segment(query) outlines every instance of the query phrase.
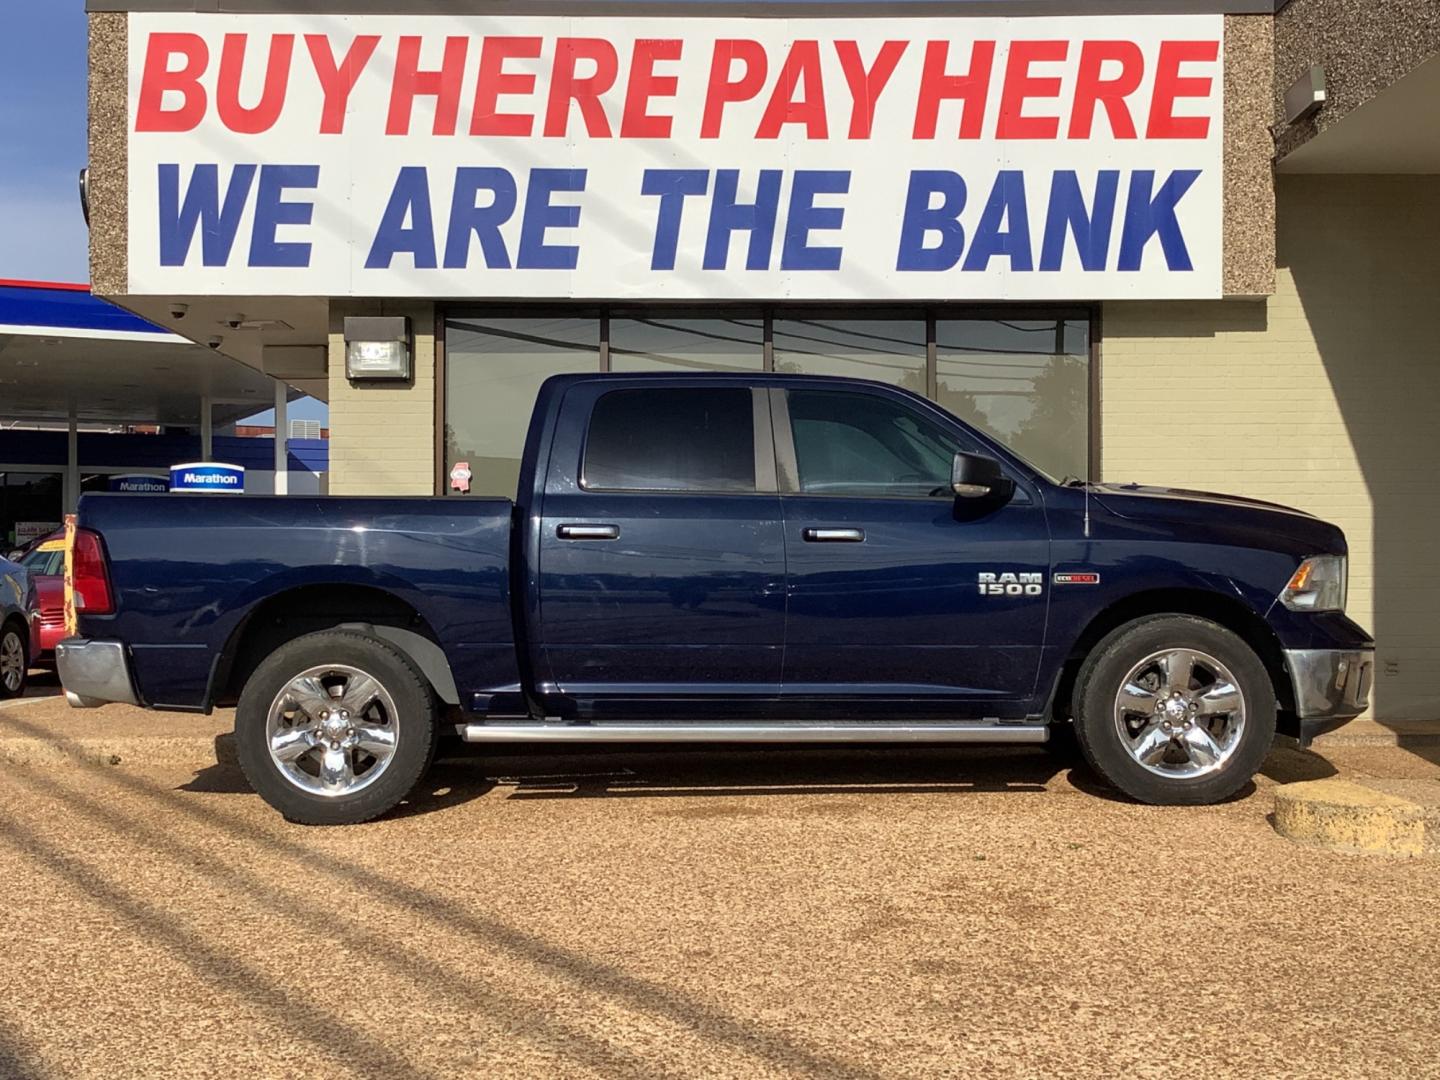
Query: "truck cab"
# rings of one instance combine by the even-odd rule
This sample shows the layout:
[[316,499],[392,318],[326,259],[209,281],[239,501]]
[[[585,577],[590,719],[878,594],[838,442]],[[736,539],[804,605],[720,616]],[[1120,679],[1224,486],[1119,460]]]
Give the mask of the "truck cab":
[[[887,384],[821,377],[705,374],[557,375],[542,386],[527,438],[516,499],[409,500],[87,495],[75,535],[105,578],[106,605],[79,602],[78,634],[59,647],[61,677],[76,704],[113,700],[198,710],[235,700],[241,760],[258,791],[296,820],[357,821],[391,807],[424,772],[441,717],[469,741],[1044,742],[1055,726],[1072,724],[1090,765],[1130,796],[1153,802],[1207,802],[1233,795],[1259,767],[1278,725],[1304,740],[1365,710],[1374,642],[1344,614],[1346,545],[1340,530],[1301,512],[1239,498],[1051,477],[926,399]],[[164,557],[163,576],[144,561]]]

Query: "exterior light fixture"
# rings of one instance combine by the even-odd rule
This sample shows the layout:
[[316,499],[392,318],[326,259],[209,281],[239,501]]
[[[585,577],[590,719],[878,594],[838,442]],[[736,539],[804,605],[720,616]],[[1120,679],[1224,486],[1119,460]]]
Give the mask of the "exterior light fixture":
[[1284,100],[1286,121],[1290,124],[1295,124],[1312,116],[1323,106],[1327,99],[1326,80],[1325,70],[1321,65],[1315,65],[1310,68],[1294,83],[1285,92]]
[[411,378],[410,320],[407,316],[389,317],[345,317],[344,322],[344,333],[346,345],[346,377],[353,381],[386,380],[405,380]]

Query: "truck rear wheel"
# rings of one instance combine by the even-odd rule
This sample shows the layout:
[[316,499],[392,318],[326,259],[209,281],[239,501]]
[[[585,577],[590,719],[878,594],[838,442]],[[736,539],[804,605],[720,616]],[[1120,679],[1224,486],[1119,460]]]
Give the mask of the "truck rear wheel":
[[291,821],[306,824],[355,824],[375,818],[397,805],[421,779],[431,763],[435,749],[437,710],[428,681],[408,657],[386,642],[354,631],[323,631],[292,640],[265,658],[246,683],[237,705],[236,736],[240,765],[255,792]]
[[1273,685],[1261,660],[1241,638],[1215,623],[1197,617],[1174,615],[1140,619],[1116,630],[1098,644],[1082,668],[1076,686],[1076,734],[1084,757],[1096,772],[1127,795],[1151,804],[1205,804],[1220,801],[1238,793],[1258,770],[1272,744],[1277,716]]

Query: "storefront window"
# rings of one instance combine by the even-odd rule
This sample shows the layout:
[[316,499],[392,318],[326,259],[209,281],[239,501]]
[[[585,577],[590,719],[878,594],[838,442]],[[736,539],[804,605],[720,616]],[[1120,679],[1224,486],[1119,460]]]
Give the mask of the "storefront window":
[[657,314],[652,317],[612,316],[609,322],[609,354],[611,371],[632,372],[674,370],[762,370],[764,357],[763,318],[758,314],[725,318],[675,318]]
[[863,378],[892,384],[925,395],[930,387],[938,404],[1007,445],[1054,478],[1088,475],[1091,325],[1085,315],[1046,317],[1032,311],[1006,318],[967,316],[967,309],[956,307],[843,317],[836,309],[760,308],[745,310],[617,307],[608,311],[495,318],[482,315],[448,318],[444,353],[446,474],[462,461],[469,466],[473,494],[513,496],[532,406],[541,382],[554,373],[602,371],[602,355],[613,372],[682,371],[763,371],[768,347],[775,372]]
[[926,323],[922,314],[910,319],[777,318],[773,325],[775,370],[781,372],[841,376],[882,381],[924,394],[926,389]]
[[1089,325],[1086,320],[1024,319],[939,319],[936,324],[937,402],[964,421],[993,436],[1055,478],[1087,476],[1089,429]]
[[445,445],[447,476],[459,461],[467,463],[471,472],[470,492],[477,495],[514,497],[525,435],[539,387],[552,374],[599,371],[600,327],[599,318],[537,317],[533,318],[458,318],[447,321],[445,367]]
[[14,546],[19,546],[47,533],[62,521],[63,475],[56,473],[10,471],[0,473],[0,557]]

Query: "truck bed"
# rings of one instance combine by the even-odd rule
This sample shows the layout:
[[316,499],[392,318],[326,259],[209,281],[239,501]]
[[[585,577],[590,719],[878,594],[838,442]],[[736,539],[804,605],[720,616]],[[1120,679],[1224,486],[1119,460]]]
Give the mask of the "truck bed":
[[117,606],[114,616],[81,616],[83,634],[118,638],[129,643],[138,693],[147,705],[198,710],[209,708],[217,691],[217,668],[228,644],[266,602],[322,595],[328,586],[367,586],[418,612],[418,631],[444,649],[460,694],[514,687],[519,683],[510,602],[509,550],[513,504],[505,499],[167,495],[86,495],[81,503],[80,524],[103,534]]

